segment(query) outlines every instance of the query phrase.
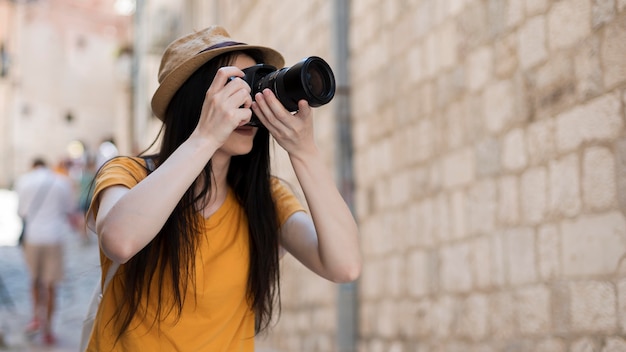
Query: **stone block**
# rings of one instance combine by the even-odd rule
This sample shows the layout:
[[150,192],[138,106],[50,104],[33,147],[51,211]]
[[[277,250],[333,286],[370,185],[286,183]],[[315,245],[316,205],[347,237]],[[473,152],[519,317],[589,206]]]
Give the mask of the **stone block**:
[[432,157],[435,149],[435,138],[432,132],[436,129],[431,119],[425,119],[418,122],[412,134],[415,138],[414,142],[415,144],[415,149],[411,152],[415,156],[410,160],[417,162],[422,162],[427,160]]
[[566,352],[567,350],[566,343],[562,339],[556,338],[546,338],[546,339],[539,341],[536,346],[534,352]]
[[458,18],[458,28],[460,49],[463,54],[471,51],[483,44],[489,37],[490,33],[490,28],[486,6],[480,2],[470,1],[464,10],[464,15]]
[[495,281],[493,277],[494,269],[493,271],[494,262],[492,252],[493,254],[492,242],[488,236],[481,236],[472,240],[470,244],[471,246],[470,260],[471,264],[471,268],[475,289],[486,289],[492,286]]
[[443,244],[450,242],[452,240],[451,225],[453,221],[450,215],[450,209],[446,194],[440,193],[434,201],[435,219],[434,217],[435,224],[434,231],[435,229],[434,236],[438,243]]
[[489,0],[486,4],[488,15],[487,19],[489,28],[489,37],[491,38],[500,36],[504,33],[509,29],[507,25],[508,16],[507,10],[509,1],[505,1]]
[[408,255],[407,264],[407,274],[406,278],[408,292],[412,298],[422,298],[430,292],[428,266],[428,257],[426,252],[421,250],[415,250]]
[[541,279],[547,281],[557,279],[562,273],[561,265],[560,241],[561,239],[558,226],[551,224],[547,224],[539,227],[537,237],[537,243],[539,274]]
[[508,255],[507,248],[507,242],[505,237],[505,233],[497,232],[490,236],[489,240],[491,244],[492,252],[492,282],[495,287],[503,287],[508,283],[507,276]]
[[390,176],[390,182],[391,180],[390,191],[391,191],[388,195],[392,199],[390,203],[394,208],[403,207],[411,200],[411,192],[407,191],[411,189],[411,177],[412,175],[411,170],[404,170],[406,171],[396,173]]
[[472,341],[478,341],[487,336],[488,330],[488,308],[489,306],[487,296],[483,294],[472,294],[464,300],[459,303],[459,315],[455,325],[455,336],[469,339]]
[[497,341],[507,340],[514,336],[517,331],[516,325],[515,307],[516,303],[513,296],[510,292],[499,292],[489,296],[489,310],[488,312],[489,316],[490,336]]
[[429,299],[422,299],[417,301],[409,301],[405,309],[411,314],[411,317],[406,320],[408,323],[403,325],[403,329],[406,333],[407,336],[413,336],[417,339],[426,339],[433,334],[433,318],[432,320],[433,304]]
[[370,302],[366,301],[364,302],[369,304],[361,304],[359,307],[359,333],[365,336],[375,336],[376,332],[375,325],[376,320],[377,322],[377,306]]
[[430,33],[423,39],[424,59],[424,66],[427,79],[433,77],[439,72],[440,68],[440,64],[437,57],[437,38],[434,33]]
[[443,186],[448,189],[453,187],[467,185],[474,181],[476,176],[475,173],[475,156],[471,148],[465,148],[445,156],[443,160],[443,173],[442,178]]
[[560,227],[562,250],[562,266],[563,272],[567,277],[580,278],[592,275],[601,275],[614,273],[618,268],[618,264],[626,250],[626,221],[623,214],[615,211],[602,214],[581,216],[575,219],[562,221]]
[[408,74],[408,78],[411,82],[416,83],[420,83],[424,79],[425,75],[423,68],[424,54],[420,43],[418,43],[409,48],[407,54],[410,64],[406,68]]
[[387,257],[384,264],[384,274],[382,278],[383,288],[383,295],[387,298],[392,298],[396,299],[402,296],[406,291],[405,287],[407,284],[406,278],[407,274],[407,264],[403,255],[398,254],[394,254]]
[[469,232],[467,222],[467,203],[465,193],[461,191],[454,192],[450,197],[450,209],[452,222],[451,227],[451,236],[455,239],[459,239],[467,237]]
[[512,82],[508,80],[503,80],[487,86],[483,94],[485,113],[485,125],[490,133],[496,134],[507,128],[514,119],[515,117],[515,103],[514,90]]
[[519,171],[527,166],[528,160],[524,129],[518,128],[509,132],[504,136],[502,144],[502,162],[504,170],[514,172]]
[[482,90],[493,75],[493,70],[494,58],[493,49],[490,47],[484,46],[486,47],[481,47],[469,54],[467,60],[467,72],[466,76],[468,89],[473,92]]
[[591,2],[587,0],[561,0],[554,3],[553,4],[548,14],[548,41],[551,52],[561,49],[573,46],[586,37],[591,33]]
[[577,107],[556,116],[556,133],[557,147],[559,151],[564,152],[577,148],[584,142],[612,140],[618,136],[624,124],[622,118],[620,97],[618,93],[610,93],[594,99],[586,104]]
[[593,28],[597,28],[607,23],[611,22],[614,18],[616,14],[615,4],[615,0],[594,0],[592,6],[592,15],[591,22]]
[[597,36],[592,36],[591,38],[583,42],[577,50],[575,54],[575,67],[577,86],[579,97],[583,101],[591,97],[599,96],[603,91],[604,83],[603,69],[601,65],[600,50],[600,41]]
[[418,246],[427,247],[431,247],[436,243],[434,233],[435,233],[434,206],[432,199],[427,199],[419,203],[418,203],[415,210],[416,218],[419,219],[418,223],[417,231],[415,232],[416,236],[415,242]]
[[378,335],[387,339],[397,336],[400,328],[401,321],[396,317],[398,317],[397,312],[399,308],[391,298],[386,298],[381,302],[379,307],[378,316],[375,324],[376,328],[377,334]]
[[570,284],[571,308],[571,327],[574,332],[613,333],[616,331],[617,323],[617,318],[616,314],[617,310],[616,294],[614,286],[610,282],[590,281],[574,282]]
[[571,343],[570,352],[591,352],[599,350],[599,343],[591,337],[578,337]]
[[433,336],[439,339],[444,339],[451,336],[456,314],[459,304],[456,299],[446,295],[441,295],[437,300],[432,302],[432,315],[431,315],[433,327]]
[[460,13],[469,1],[470,0],[450,0],[446,2],[447,4],[447,15],[450,16],[455,16]]
[[573,61],[573,56],[560,52],[549,56],[548,60],[537,66],[526,74],[529,104],[537,120],[542,119],[550,118],[555,114],[569,108],[576,103],[576,88],[575,73]]
[[519,64],[519,59],[517,51],[518,45],[518,37],[517,33],[511,33],[497,39],[494,44],[494,69],[496,77],[502,79],[510,78],[517,69]]
[[529,16],[533,16],[540,13],[544,13],[548,8],[549,4],[549,0],[525,0],[525,5],[526,15]]
[[621,352],[626,351],[626,341],[624,338],[616,337],[610,337],[606,338],[605,343],[601,351],[602,352]]
[[453,68],[440,73],[436,79],[436,104],[439,109],[444,109],[457,100],[461,98],[461,95],[466,91],[466,80],[464,67],[461,66],[457,66]]
[[439,64],[442,70],[447,70],[455,67],[458,62],[458,51],[459,37],[457,33],[457,27],[455,22],[451,21],[446,21],[436,31],[437,55],[439,60]]
[[626,333],[626,279],[622,279],[617,282],[617,293],[618,305],[617,314],[619,326],[619,330],[621,334]]
[[524,19],[524,12],[525,3],[524,5],[525,0],[509,0],[507,5],[506,14],[506,24],[508,29],[514,28],[520,25],[520,24]]
[[550,329],[551,325],[551,315],[550,290],[544,286],[532,286],[520,290],[514,293],[516,304],[516,314],[518,321],[519,331],[525,335],[541,335]]
[[517,176],[502,176],[498,182],[498,199],[497,214],[499,223],[505,225],[513,225],[517,224],[520,218],[519,213],[519,203],[520,194]]
[[506,245],[504,254],[506,262],[507,274],[508,281],[512,286],[527,284],[535,282],[537,278],[535,239],[533,228],[517,228],[505,231],[505,243]]
[[371,259],[364,262],[362,273],[359,283],[359,292],[364,301],[372,301],[382,296],[383,287],[383,279],[385,275],[383,262],[379,259]]
[[525,144],[528,152],[529,165],[535,165],[542,164],[554,158],[556,151],[555,134],[554,119],[546,119],[533,122],[527,126],[526,135],[526,140]]
[[521,69],[528,69],[546,59],[548,55],[546,37],[546,21],[545,17],[540,15],[527,20],[518,31],[518,52]]
[[626,57],[626,21],[623,17],[614,21],[607,25],[604,33],[603,44],[601,54],[604,71],[604,84],[606,89],[610,89],[626,81],[626,65],[623,58]]
[[616,168],[617,190],[618,194],[617,195],[620,208],[622,212],[626,213],[626,139],[621,139],[616,142]]
[[417,167],[413,168],[412,182],[412,186],[410,190],[412,200],[413,199],[422,199],[428,195],[432,190],[430,182],[430,169],[426,166],[424,167]]
[[471,235],[477,235],[492,232],[496,225],[497,197],[496,191],[497,191],[495,180],[491,179],[486,179],[473,185],[469,190],[467,196],[467,219],[468,233]]
[[441,269],[440,267],[441,287],[445,292],[468,292],[472,287],[472,278],[470,256],[470,251],[471,249],[468,243],[459,243],[444,247],[440,251]]
[[543,220],[544,220],[548,212],[548,174],[545,167],[537,167],[535,168],[529,169],[522,174],[520,181],[520,194],[522,218],[526,224],[537,224]]
[[466,136],[467,130],[466,121],[467,117],[465,113],[467,110],[464,105],[465,101],[461,100],[462,101],[455,101],[448,105],[444,114],[445,122],[444,129],[445,127],[443,141],[450,150],[462,147],[467,138]]
[[569,216],[573,216],[579,213],[582,207],[582,197],[580,193],[580,183],[579,164],[577,154],[572,153],[563,157],[563,158],[551,161],[549,165],[549,175],[550,181],[549,185],[550,197],[550,207],[551,213]]
[[589,147],[584,151],[583,160],[583,198],[586,208],[594,210],[602,210],[607,209],[616,205],[617,195],[615,157],[609,148],[599,147]]
[[491,176],[500,172],[501,168],[500,162],[501,148],[499,141],[495,138],[488,138],[477,143],[476,150],[476,171],[478,176]]
[[570,333],[571,300],[570,295],[570,289],[566,282],[553,281],[550,285],[551,293],[552,316],[553,326],[553,331],[558,334],[565,334]]

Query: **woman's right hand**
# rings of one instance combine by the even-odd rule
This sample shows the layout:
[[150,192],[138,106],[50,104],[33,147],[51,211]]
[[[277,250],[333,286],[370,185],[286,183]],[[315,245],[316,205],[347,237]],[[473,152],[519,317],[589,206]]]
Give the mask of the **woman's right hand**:
[[231,77],[244,77],[243,70],[233,66],[227,66],[219,69],[205,96],[198,125],[192,134],[204,138],[210,138],[216,142],[218,148],[222,145],[234,130],[238,127],[244,125],[250,121],[252,113],[250,108],[252,104],[251,89],[249,85],[242,79],[234,79],[230,80]]

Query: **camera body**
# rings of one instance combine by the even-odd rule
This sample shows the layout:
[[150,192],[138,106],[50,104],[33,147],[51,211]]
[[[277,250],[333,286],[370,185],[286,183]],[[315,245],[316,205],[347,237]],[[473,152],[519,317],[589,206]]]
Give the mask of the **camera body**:
[[[336,86],[334,75],[329,65],[322,59],[316,56],[311,56],[304,59],[292,66],[279,69],[270,65],[260,64],[249,67],[243,70],[245,76],[241,78],[251,87],[251,93],[253,100],[255,94],[269,88],[286,109],[293,112],[298,110],[298,101],[305,99],[311,107],[318,107],[331,101],[335,94]],[[260,126],[261,124],[257,117],[253,114],[249,125]]]

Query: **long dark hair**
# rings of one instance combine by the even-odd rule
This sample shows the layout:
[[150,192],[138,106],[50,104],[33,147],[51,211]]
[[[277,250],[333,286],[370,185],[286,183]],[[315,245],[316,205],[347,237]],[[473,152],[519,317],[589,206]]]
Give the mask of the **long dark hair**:
[[[211,186],[212,165],[209,160],[202,172],[185,193],[158,234],[151,242],[124,265],[122,298],[113,318],[117,321],[118,341],[128,329],[134,316],[138,313],[142,296],[156,294],[159,298],[169,291],[173,297],[173,306],[164,307],[160,299],[154,323],[158,324],[164,317],[173,312],[180,316],[189,285],[195,285],[195,257],[201,228],[198,204],[205,205],[204,200],[214,191]],[[255,314],[255,334],[265,330],[271,322],[275,307],[280,308],[280,297],[278,222],[276,211],[270,188],[270,135],[265,128],[260,127],[256,134],[251,152],[245,155],[232,157],[227,175],[227,181],[247,215],[249,226],[249,270],[247,284],[247,296],[251,307]],[[163,139],[158,154],[150,156],[155,159],[157,165],[167,159],[191,134],[198,122],[204,97],[207,90],[220,67],[231,64],[240,52],[232,52],[216,57],[201,67],[185,82],[172,99],[166,112],[162,132]],[[263,62],[261,54],[255,51],[244,51],[257,62]],[[165,285],[167,276],[171,281],[171,286]],[[158,292],[151,292],[150,287],[158,287]],[[152,280],[157,280],[156,285],[151,286]]]

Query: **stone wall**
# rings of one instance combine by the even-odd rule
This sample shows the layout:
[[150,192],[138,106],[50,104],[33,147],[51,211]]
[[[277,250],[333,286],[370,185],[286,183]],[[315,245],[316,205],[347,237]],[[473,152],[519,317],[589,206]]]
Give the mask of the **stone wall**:
[[[533,351],[537,352],[626,351],[626,140],[624,130],[626,94],[626,0],[411,0],[382,1],[351,1],[350,28],[351,103],[355,153],[356,205],[365,262],[359,286],[359,351]],[[332,59],[332,1],[219,1],[219,17],[228,28],[248,41],[273,46],[285,53],[288,64],[305,55],[315,54]],[[318,279],[291,259],[285,259],[282,318],[269,336],[259,344],[271,351],[336,351],[335,286]],[[318,113],[317,135],[332,167],[334,148],[332,107],[323,107]]]

